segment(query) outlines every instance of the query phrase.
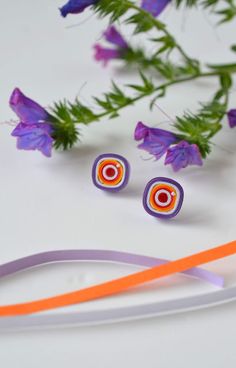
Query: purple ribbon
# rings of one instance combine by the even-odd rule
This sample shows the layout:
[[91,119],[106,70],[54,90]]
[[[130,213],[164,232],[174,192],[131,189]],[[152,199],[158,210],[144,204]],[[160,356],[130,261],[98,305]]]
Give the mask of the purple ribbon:
[[[129,320],[158,316],[203,308],[228,302],[236,299],[236,286],[228,289],[223,289],[217,292],[183,298],[161,302],[150,303],[143,305],[139,305],[108,309],[104,309],[97,311],[86,311],[63,313],[56,313],[52,314],[42,313],[28,316],[4,317],[0,318],[0,331],[33,328],[68,326],[79,326],[119,322]],[[0,266],[0,278],[40,265],[57,262],[74,261],[97,261],[121,263],[147,267],[152,267],[169,262],[169,261],[157,258],[122,252],[102,250],[56,250],[37,254],[29,256],[6,263]],[[219,287],[223,287],[223,278],[209,271],[199,268],[193,268],[183,272],[183,274],[209,282]]]
[[226,289],[222,289],[216,292],[211,292],[206,294],[175,299],[161,302],[149,303],[140,305],[116,308],[108,309],[104,309],[97,311],[86,311],[48,314],[44,313],[34,315],[11,317],[6,317],[0,318],[0,331],[29,329],[53,327],[86,326],[121,322],[156,317],[190,311],[194,311],[219,305],[228,303],[236,300],[236,286]]
[[[95,261],[112,262],[148,267],[152,267],[164,264],[169,262],[168,260],[124,252],[113,251],[109,250],[55,250],[57,251],[52,251],[40,253],[18,259],[1,265],[0,268],[0,278],[37,266],[50,263],[70,261]],[[213,284],[218,287],[223,287],[224,281],[223,277],[198,267],[182,272],[183,274],[206,281]]]

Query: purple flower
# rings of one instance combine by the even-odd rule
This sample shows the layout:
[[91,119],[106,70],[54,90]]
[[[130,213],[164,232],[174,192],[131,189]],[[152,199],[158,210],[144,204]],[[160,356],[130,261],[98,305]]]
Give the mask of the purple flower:
[[236,109],[230,109],[232,110],[228,111],[227,116],[228,116],[229,126],[232,128],[236,127]]
[[50,124],[50,119],[51,117],[46,110],[37,103],[24,95],[20,90],[21,89],[15,88],[10,98],[10,106],[20,119],[20,122],[12,132],[12,136],[17,137],[17,148],[27,150],[38,150],[42,152],[45,156],[50,157],[52,148],[53,140],[52,136],[53,130],[52,126]]
[[170,2],[172,0],[142,0],[141,8],[151,13],[152,15],[156,17],[157,16],[161,13]]
[[121,48],[128,48],[128,44],[127,43],[123,37],[116,29],[114,26],[110,26],[104,33],[104,36],[107,42],[108,41],[110,43],[115,45]]
[[77,14],[82,12],[88,7],[97,3],[99,1],[97,0],[69,0],[64,6],[60,8],[61,15],[64,17],[65,17],[69,14]]
[[95,44],[94,48],[95,50],[95,54],[94,56],[97,61],[102,61],[104,65],[105,66],[110,60],[115,59],[121,59],[126,51],[128,50],[128,45],[120,33],[116,30],[114,26],[110,26],[104,33],[105,40],[115,46],[115,48],[106,48],[102,46],[99,44]]
[[37,103],[32,100],[24,95],[20,90],[19,88],[15,88],[10,98],[9,104],[12,109],[16,114],[18,116],[22,123],[29,124],[37,122],[43,122],[48,120],[49,119],[49,115],[46,110]]
[[165,161],[165,165],[170,164],[171,164],[174,171],[178,171],[182,168],[184,168],[188,166],[189,165],[197,165],[201,166],[203,164],[201,155],[198,146],[195,144],[189,144],[189,143],[185,141],[181,141],[173,147],[169,148],[166,155]]
[[94,56],[95,60],[100,61],[102,61],[104,66],[106,66],[109,61],[113,59],[119,59],[121,56],[119,50],[106,48],[103,47],[98,44],[97,43],[94,47],[95,51],[95,55]]
[[38,150],[42,152],[45,156],[50,157],[52,148],[53,140],[50,134],[52,133],[52,128],[49,124],[45,123],[37,123],[29,125],[30,124],[19,123],[16,127],[11,134],[12,136],[17,137],[17,148],[25,150]]
[[143,139],[143,141],[138,147],[145,150],[151,154],[154,155],[157,160],[161,158],[166,152],[170,145],[178,142],[178,137],[171,132],[162,129],[156,128],[150,128],[145,125],[141,122],[139,122],[136,127],[134,135],[135,140],[139,141],[139,140]]

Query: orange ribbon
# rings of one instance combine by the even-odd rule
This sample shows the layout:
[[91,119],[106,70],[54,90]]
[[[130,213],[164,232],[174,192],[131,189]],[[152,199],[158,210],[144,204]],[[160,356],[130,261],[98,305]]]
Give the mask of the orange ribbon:
[[0,316],[12,316],[30,314],[38,312],[63,307],[88,301],[120,293],[129,288],[167,276],[187,270],[194,267],[232,255],[236,253],[236,240],[232,241],[232,242],[189,256],[158,266],[123,277],[97,285],[93,286],[77,291],[59,295],[52,297],[31,302],[4,306],[0,306]]

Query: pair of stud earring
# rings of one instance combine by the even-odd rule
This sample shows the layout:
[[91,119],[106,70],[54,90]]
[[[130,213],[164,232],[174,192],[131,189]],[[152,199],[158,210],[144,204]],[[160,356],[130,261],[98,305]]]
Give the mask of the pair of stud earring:
[[[146,212],[155,217],[168,219],[176,216],[181,209],[184,197],[184,192],[182,187],[179,183],[172,179],[164,177],[156,177],[149,181],[144,189],[143,198],[143,205]],[[130,166],[127,159],[117,154],[107,153],[109,154],[103,154],[97,157],[93,165],[92,172],[92,177],[94,185],[101,190],[112,192],[118,192],[127,186],[130,175]]]

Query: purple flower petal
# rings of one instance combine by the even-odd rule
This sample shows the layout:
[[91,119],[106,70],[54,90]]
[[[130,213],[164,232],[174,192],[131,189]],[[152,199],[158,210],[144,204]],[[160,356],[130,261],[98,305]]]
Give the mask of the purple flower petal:
[[22,122],[26,124],[31,124],[39,122],[41,122],[49,120],[49,115],[46,110],[37,103],[24,95],[19,88],[15,88],[10,98],[10,106],[14,112],[15,112],[21,121]]
[[157,139],[157,137],[154,141],[153,138],[150,134],[150,136],[146,137],[143,142],[139,146],[138,144],[138,148],[146,150],[149,154],[153,155],[156,159],[157,160],[161,158],[166,152],[169,146],[166,142],[161,139]]
[[77,14],[82,12],[88,7],[98,2],[98,0],[69,0],[64,6],[60,8],[61,15],[64,17],[65,17],[69,14]]
[[110,26],[104,33],[104,34],[106,41],[107,41],[121,48],[128,48],[128,45],[122,36],[116,29],[114,26]]
[[236,126],[236,109],[232,109],[227,113],[229,124],[230,127],[233,128]]
[[156,17],[157,16],[161,13],[170,2],[172,0],[142,0],[141,8],[151,13],[152,15]]
[[145,150],[151,154],[155,156],[156,159],[160,159],[166,152],[170,145],[178,142],[178,137],[171,132],[162,129],[156,128],[150,128],[145,125],[141,122],[139,122],[136,127],[134,135],[135,140],[139,140],[143,139],[143,142],[137,147]]
[[135,140],[139,140],[143,138],[144,138],[150,134],[158,138],[163,137],[164,137],[169,140],[172,140],[173,142],[173,143],[177,141],[177,139],[176,135],[169,131],[163,129],[157,128],[151,128],[140,122],[139,121],[135,129]]
[[42,152],[45,156],[50,157],[52,148],[53,140],[50,134],[52,133],[52,128],[49,124],[43,123],[38,123],[30,125],[22,123],[19,123],[12,133],[12,136],[17,137],[17,148],[27,150],[38,150]]
[[138,141],[146,137],[151,128],[149,128],[141,122],[138,122],[136,128],[135,127],[134,138],[137,142]]
[[95,51],[95,55],[94,56],[97,61],[102,61],[104,65],[105,66],[110,60],[115,59],[119,59],[121,56],[120,50],[114,49],[105,48],[97,44],[94,46]]
[[116,47],[112,48],[107,48],[103,47],[99,44],[95,44],[94,48],[95,50],[95,59],[98,61],[103,61],[104,65],[106,65],[110,59],[119,59],[123,58],[125,52],[127,52],[128,46],[128,45],[121,35],[115,28],[114,26],[110,26],[104,33],[105,39],[113,45]]
[[189,144],[189,143],[185,141],[181,141],[173,147],[169,148],[166,155],[165,161],[165,165],[170,164],[171,164],[174,171],[178,171],[183,168],[187,167],[189,165],[196,165],[200,166],[203,164],[201,155],[198,146],[195,144]]

